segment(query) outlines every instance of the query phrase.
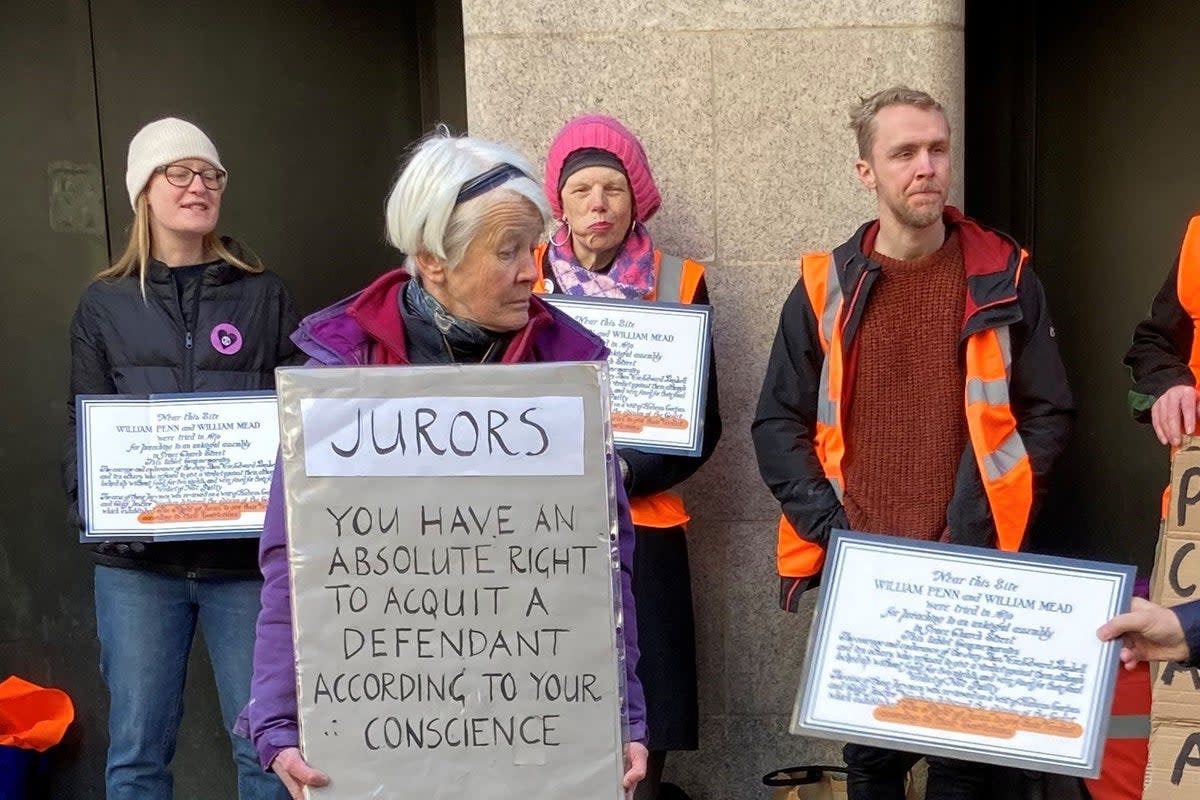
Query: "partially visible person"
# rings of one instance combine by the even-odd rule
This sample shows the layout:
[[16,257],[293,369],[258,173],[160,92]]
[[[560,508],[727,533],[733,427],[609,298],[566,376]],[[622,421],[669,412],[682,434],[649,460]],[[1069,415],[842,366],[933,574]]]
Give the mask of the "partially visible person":
[[[641,142],[618,119],[592,113],[569,121],[554,137],[546,162],[544,189],[557,225],[550,241],[535,252],[538,270],[537,292],[629,300],[710,304],[703,264],[657,251],[645,225],[660,208],[660,196]],[[636,800],[655,800],[668,751],[698,748],[698,704],[694,621],[686,529],[690,517],[680,496],[669,491],[695,473],[711,456],[722,434],[715,363],[710,351],[702,450],[698,456],[666,455],[621,446],[617,451],[637,537],[633,571],[633,591],[636,596],[641,658],[637,669],[645,691],[650,755],[646,779],[638,787]]]
[[1126,668],[1131,670],[1144,661],[1170,661],[1181,662],[1188,666],[1200,666],[1200,600],[1188,602],[1171,608],[1167,608],[1145,599],[1134,597],[1129,612],[1116,616],[1098,629],[1097,635],[1103,642],[1122,638],[1121,660]]
[[[545,199],[528,162],[509,147],[471,137],[456,138],[440,131],[422,140],[391,190],[385,213],[388,239],[405,257],[404,266],[384,274],[361,292],[304,319],[294,339],[313,365],[406,365],[552,362],[604,360],[608,351],[596,336],[531,294],[538,273],[533,254],[550,218]],[[260,562],[265,581],[255,649],[254,677],[248,716],[249,730],[263,766],[280,775],[294,798],[301,799],[305,786],[326,786],[338,765],[320,765],[329,775],[308,764],[300,753],[285,511],[280,466],[277,462],[261,543]],[[629,576],[635,541],[625,493],[618,482],[617,491],[627,698],[624,789],[630,794],[646,773],[645,706],[638,674],[638,632]]]
[[1195,434],[1198,410],[1197,379],[1200,374],[1200,338],[1195,335],[1197,322],[1200,318],[1200,214],[1190,221],[1179,252],[1150,308],[1150,315],[1136,326],[1124,363],[1129,368],[1134,385],[1129,394],[1130,408],[1136,420],[1150,423],[1161,444],[1178,447],[1182,436]]
[[[284,282],[233,241],[215,234],[228,177],[211,139],[191,122],[168,117],[145,125],[129,143],[126,184],[135,218],[124,254],[84,290],[70,327],[71,367],[64,477],[75,522],[80,526],[75,448],[75,396],[82,394],[155,394],[274,389],[274,367],[294,362],[296,349],[289,339],[299,320]],[[106,544],[95,548],[95,599],[102,674],[110,695],[109,742],[105,779],[108,799],[165,800],[173,795],[172,761],[182,713],[186,669],[196,627],[203,629],[227,731],[249,697],[255,627],[262,584],[256,562],[255,540]],[[288,797],[277,776],[261,772],[253,748],[240,736],[231,737],[240,800]]]
[[[782,507],[777,547],[781,606],[796,611],[801,593],[819,581],[830,531],[839,528],[1011,551],[1021,550],[1070,429],[1074,407],[1043,290],[1026,254],[1010,237],[977,223],[946,203],[951,183],[951,133],[941,104],[924,92],[896,86],[865,99],[850,114],[858,145],[857,177],[876,197],[878,214],[833,251],[803,256],[800,280],[784,303],[752,430],[760,472]],[[850,800],[902,797],[904,776],[920,755],[850,743],[844,747]],[[930,756],[928,800],[967,800],[983,796],[988,773],[969,761]]]

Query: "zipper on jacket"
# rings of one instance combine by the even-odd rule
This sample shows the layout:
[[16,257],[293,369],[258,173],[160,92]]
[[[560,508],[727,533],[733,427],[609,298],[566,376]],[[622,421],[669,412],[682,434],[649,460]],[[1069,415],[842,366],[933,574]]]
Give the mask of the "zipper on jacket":
[[179,297],[180,313],[185,327],[185,351],[182,392],[195,392],[194,338],[191,326],[198,326],[199,306],[207,271],[207,268],[199,277],[193,288],[194,294],[191,307],[193,313],[190,319],[183,312],[183,298]]
[[856,283],[855,289],[851,295],[850,304],[843,307],[849,312],[843,318],[841,327],[843,334],[847,329],[851,319],[854,315],[854,311],[857,305],[861,291],[866,280],[868,272],[868,269],[863,269]]

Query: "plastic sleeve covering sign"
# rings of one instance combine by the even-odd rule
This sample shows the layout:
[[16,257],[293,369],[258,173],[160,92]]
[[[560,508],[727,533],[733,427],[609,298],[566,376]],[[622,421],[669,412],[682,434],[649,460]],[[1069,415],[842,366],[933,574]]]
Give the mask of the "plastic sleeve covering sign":
[[833,536],[807,661],[792,723],[793,733],[839,738],[889,748],[1078,776],[1098,775],[1112,698],[1118,643],[1100,643],[1094,632],[1103,622],[1127,608],[1134,575],[1133,567],[836,531]]
[[622,761],[623,648],[617,643],[620,618],[615,502],[608,458],[611,445],[604,364],[582,364],[280,369],[278,384],[302,747],[309,762],[332,775],[331,787],[311,792],[314,797],[529,798],[619,798]]
[[149,397],[80,395],[77,400],[80,507],[86,526],[80,541],[128,539],[185,539],[257,536],[261,531],[278,441],[276,401],[272,392],[240,392],[219,394],[158,395]]
[[651,452],[697,455],[703,450],[703,428],[711,339],[711,306],[546,295],[541,299],[564,312],[605,341],[610,353],[614,437],[617,444]]

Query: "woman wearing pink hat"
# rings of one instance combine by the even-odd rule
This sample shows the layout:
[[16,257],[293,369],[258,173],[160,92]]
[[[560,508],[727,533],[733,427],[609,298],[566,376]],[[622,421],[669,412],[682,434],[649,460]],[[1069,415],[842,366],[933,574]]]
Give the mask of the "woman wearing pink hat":
[[[709,304],[703,265],[656,251],[645,224],[660,207],[660,196],[640,141],[616,119],[592,113],[569,121],[552,141],[545,168],[545,191],[558,226],[548,243],[534,252],[540,273],[536,291],[618,299]],[[692,475],[711,455],[721,435],[715,364],[709,370],[703,451],[698,457],[646,453],[632,448],[617,449],[637,536],[633,573],[641,654],[637,670],[645,691],[650,758],[646,777],[637,788],[636,800],[656,798],[667,751],[698,748],[696,664],[693,614],[685,527],[689,518],[681,498],[668,491]]]

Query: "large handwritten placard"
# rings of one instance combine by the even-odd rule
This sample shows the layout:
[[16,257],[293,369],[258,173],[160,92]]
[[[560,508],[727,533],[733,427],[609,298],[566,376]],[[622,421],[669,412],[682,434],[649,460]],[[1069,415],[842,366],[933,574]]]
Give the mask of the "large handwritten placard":
[[1118,644],[1099,642],[1094,633],[1105,620],[1127,608],[1134,578],[1134,567],[956,546],[839,531],[832,538],[803,681],[792,720],[792,733],[842,739],[896,749],[1079,776],[1098,776],[1112,698]]
[[258,536],[261,530],[278,443],[278,420],[274,394],[265,391],[221,394],[160,395],[147,397],[80,395],[77,399],[77,453],[80,509],[85,522],[80,541],[143,540],[172,540]]
[[615,507],[603,363],[451,367],[296,368],[279,370],[278,383],[302,748],[308,761],[333,776],[329,789],[312,791],[313,797],[492,797],[617,800],[621,794],[623,681]]
[[616,444],[651,452],[699,455],[703,444],[703,425],[710,355],[711,313],[710,306],[631,301],[546,295],[541,298],[563,311],[603,339],[610,352],[609,363],[612,379],[612,422]]
[[[1149,736],[1149,752],[1144,791],[1145,800],[1180,800],[1200,795],[1200,670],[1176,663],[1152,665],[1152,723]],[[1172,456],[1170,488],[1164,510],[1163,528],[1158,541],[1151,600],[1166,606],[1174,606],[1200,598],[1200,438],[1187,436]]]

